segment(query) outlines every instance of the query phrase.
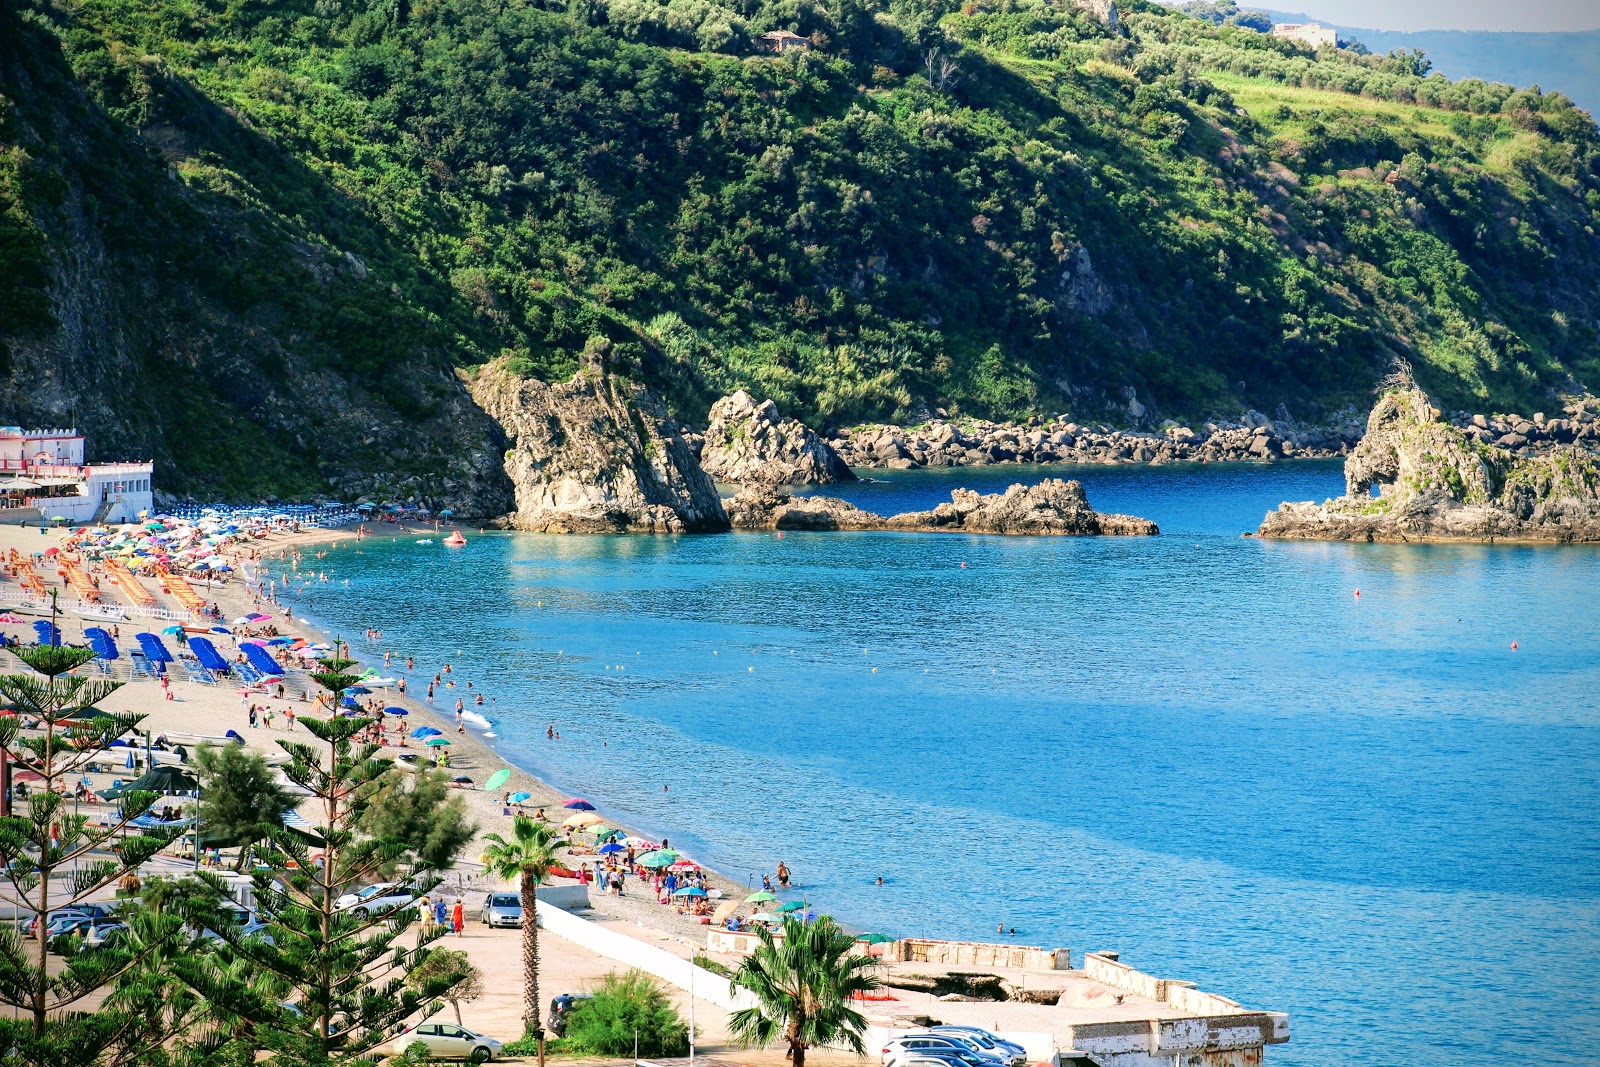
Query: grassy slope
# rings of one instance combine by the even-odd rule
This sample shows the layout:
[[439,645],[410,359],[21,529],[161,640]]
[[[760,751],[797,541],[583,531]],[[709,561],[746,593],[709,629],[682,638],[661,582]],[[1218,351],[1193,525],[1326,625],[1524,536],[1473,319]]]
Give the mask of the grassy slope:
[[[912,415],[925,405],[984,415],[1115,409],[1129,389],[1161,414],[1359,403],[1392,354],[1409,355],[1428,384],[1462,406],[1517,406],[1595,372],[1597,158],[1594,131],[1549,99],[1532,104],[1478,89],[1437,106],[1302,86],[1358,83],[1383,96],[1443,91],[1375,67],[1319,59],[1133,3],[1121,34],[1069,9],[1028,2],[941,8],[742,9],[751,26],[786,24],[830,37],[826,56],[767,58],[706,52],[676,30],[605,23],[603,5],[583,17],[526,3],[435,0],[405,4],[88,0],[54,6],[24,3],[30,25],[57,38],[80,88],[108,120],[168,164],[214,228],[246,231],[245,251],[208,260],[205,284],[238,315],[270,332],[291,373],[333,371],[397,411],[426,418],[435,403],[410,387],[437,356],[465,365],[507,352],[530,374],[565,375],[583,347],[606,347],[614,365],[654,381],[684,416],[698,418],[713,395],[742,384],[819,423]],[[28,251],[14,189],[1,180],[0,239]],[[938,92],[919,61],[928,46],[957,59],[955,85]],[[143,254],[164,239],[158,228],[131,226],[124,242]],[[39,287],[25,284],[0,300],[20,321]],[[372,274],[355,278],[347,252]]]

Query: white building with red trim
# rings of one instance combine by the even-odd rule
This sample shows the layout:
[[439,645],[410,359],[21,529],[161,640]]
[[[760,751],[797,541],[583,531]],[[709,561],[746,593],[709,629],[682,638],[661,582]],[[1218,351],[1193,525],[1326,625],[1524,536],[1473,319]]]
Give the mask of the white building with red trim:
[[86,439],[74,429],[26,429],[19,427],[0,427],[0,522],[24,522],[36,519],[61,520],[73,524],[132,521],[153,508],[153,462],[86,463]]

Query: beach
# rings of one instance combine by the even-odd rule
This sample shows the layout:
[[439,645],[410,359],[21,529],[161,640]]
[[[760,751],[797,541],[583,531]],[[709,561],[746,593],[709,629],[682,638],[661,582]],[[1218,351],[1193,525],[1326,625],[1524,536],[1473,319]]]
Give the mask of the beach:
[[[497,885],[482,877],[479,861],[489,833],[509,834],[511,822],[503,802],[506,796],[525,792],[529,798],[510,810],[532,816],[540,810],[557,829],[574,812],[562,807],[566,797],[541,779],[501,759],[484,725],[473,722],[471,679],[447,669],[447,663],[418,663],[406,671],[407,649],[387,647],[381,637],[368,633],[325,633],[294,613],[294,598],[281,579],[297,584],[293,556],[299,554],[299,573],[314,581],[338,582],[340,558],[384,537],[441,538],[445,533],[431,526],[385,524],[375,533],[363,527],[276,532],[224,548],[220,554],[235,567],[233,580],[202,589],[205,601],[220,610],[224,624],[253,613],[271,614],[270,626],[280,635],[317,643],[346,642],[357,674],[370,667],[385,676],[408,679],[406,695],[393,688],[376,689],[361,700],[407,708],[403,732],[430,725],[449,740],[448,773],[472,778],[474,784],[457,790],[478,833],[446,877],[446,886],[467,893],[474,914],[483,894]],[[225,743],[230,729],[252,750],[281,757],[280,741],[308,736],[293,720],[313,710],[300,693],[319,691],[309,677],[277,699],[269,686],[249,691],[236,682],[202,685],[173,670],[168,688],[136,675],[100,705],[106,710],[144,715],[143,729],[174,744]],[[590,885],[590,898],[607,917],[646,929],[648,937],[686,954],[704,945],[705,927],[698,918],[657,903],[651,887],[630,876],[620,897]],[[43,554],[66,543],[67,531],[0,526],[0,553]],[[84,628],[112,624],[63,612],[57,619],[65,643],[84,644]],[[430,751],[416,738],[399,745],[400,731],[389,732],[384,756],[419,755],[418,767],[430,762]],[[749,887],[706,869],[706,887],[736,900],[750,893]],[[131,645],[134,632],[160,632],[166,621],[134,618],[118,623],[123,646]],[[592,849],[560,849],[557,855],[569,870],[598,861]],[[96,793],[138,772],[125,767],[89,776]],[[503,787],[490,793],[478,787],[502,767],[510,773]],[[277,603],[266,601],[254,585],[278,579]],[[163,603],[169,602],[157,580],[146,578],[140,583]],[[458,694],[466,703],[465,730],[460,729],[453,711]],[[438,674],[442,680],[433,702],[426,700],[427,683]],[[28,642],[33,636],[27,625],[2,628]],[[218,642],[219,651],[230,658],[234,648],[225,637]],[[642,837],[633,828],[607,818],[607,825]],[[40,567],[49,585],[58,586],[51,568]],[[552,875],[548,884],[574,884],[574,879]],[[116,590],[104,582],[101,595],[114,601]],[[251,727],[249,708],[256,705],[258,726]],[[63,587],[63,602],[73,594]]]

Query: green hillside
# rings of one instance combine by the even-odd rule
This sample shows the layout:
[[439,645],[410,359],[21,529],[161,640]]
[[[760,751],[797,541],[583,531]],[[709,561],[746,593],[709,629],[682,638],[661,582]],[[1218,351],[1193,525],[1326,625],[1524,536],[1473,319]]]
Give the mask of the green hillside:
[[[1060,411],[1127,418],[1131,396],[1154,418],[1285,407],[1298,417],[1366,400],[1393,355],[1406,355],[1435,394],[1460,407],[1509,409],[1600,380],[1600,135],[1563,96],[1416,75],[1415,60],[1307,51],[1135,1],[1114,26],[1060,3],[761,0],[725,6],[706,0],[109,0],[6,0],[0,32],[0,331],[8,422],[95,411],[110,444],[157,455],[165,474],[204,492],[308,491],[313,485],[450,488],[493,475],[458,458],[493,432],[463,406],[450,370],[510,352],[531,375],[567,376],[587,347],[660,389],[680,416],[697,421],[715,396],[741,385],[820,425],[914,417],[933,407],[989,417]],[[809,54],[755,54],[752,37],[782,27],[813,38]]]

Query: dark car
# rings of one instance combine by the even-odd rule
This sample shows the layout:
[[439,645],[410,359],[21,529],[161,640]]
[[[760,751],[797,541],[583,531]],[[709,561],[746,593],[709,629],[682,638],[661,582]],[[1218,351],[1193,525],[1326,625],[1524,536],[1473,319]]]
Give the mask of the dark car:
[[582,1003],[592,999],[592,997],[584,995],[563,994],[552,999],[546,1028],[557,1037],[565,1036],[568,1020],[573,1010]]

